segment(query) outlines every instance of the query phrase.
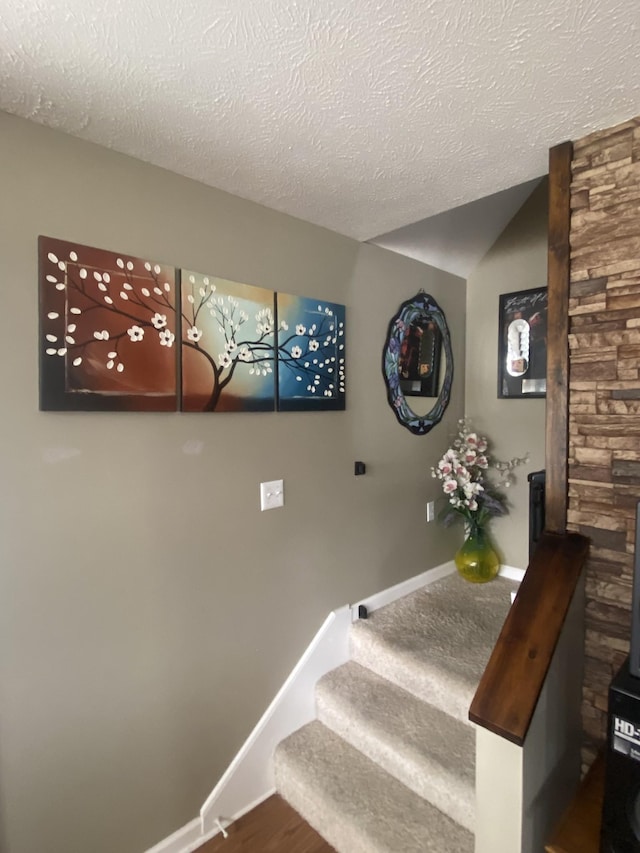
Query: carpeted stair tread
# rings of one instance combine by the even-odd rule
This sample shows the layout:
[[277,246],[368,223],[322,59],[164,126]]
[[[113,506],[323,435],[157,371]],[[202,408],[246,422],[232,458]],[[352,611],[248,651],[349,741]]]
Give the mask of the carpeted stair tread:
[[463,721],[468,722],[468,710],[476,688],[498,636],[510,605],[510,592],[518,587],[516,583],[500,577],[488,584],[471,584],[453,573],[372,613],[369,618],[354,623],[351,630],[351,655],[352,659],[418,697]]
[[446,853],[473,853],[474,845],[473,835],[401,783],[376,764],[316,720],[300,729],[278,745],[274,758],[276,786],[280,794],[340,853]]
[[440,810],[473,832],[475,823],[475,734],[473,729],[356,663],[349,662],[324,676],[316,686],[316,703],[319,720],[415,792],[432,803]]

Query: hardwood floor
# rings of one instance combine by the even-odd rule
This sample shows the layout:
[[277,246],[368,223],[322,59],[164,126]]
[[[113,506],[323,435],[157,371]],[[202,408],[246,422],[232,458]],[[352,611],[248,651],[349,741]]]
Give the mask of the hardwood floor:
[[227,840],[220,834],[199,848],[197,853],[335,853],[334,847],[329,846],[279,795],[274,795],[229,827]]

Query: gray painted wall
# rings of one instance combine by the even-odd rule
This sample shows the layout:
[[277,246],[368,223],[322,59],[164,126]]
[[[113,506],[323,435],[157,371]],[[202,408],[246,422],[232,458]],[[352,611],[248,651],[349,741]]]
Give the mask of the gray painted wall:
[[[358,243],[123,156],[0,113],[0,226],[2,441],[0,449],[0,845],[4,853],[139,853],[195,817],[201,804],[330,610],[451,559],[459,535],[424,523],[425,501],[438,493],[428,468],[440,457],[464,405],[464,281],[374,246]],[[271,288],[346,303],[348,312],[348,409],[343,413],[234,415],[38,413],[37,238],[39,234],[100,246]],[[422,288],[432,293],[446,312],[453,337],[456,376],[446,421],[424,438],[400,428],[387,404],[379,366],[387,322],[402,301]],[[280,511],[259,512],[258,482],[283,477],[287,505]],[[367,476],[353,477],[354,459],[368,463]],[[503,443],[519,450],[531,443],[518,435]],[[199,456],[183,452],[190,440],[204,443]],[[526,285],[514,272],[509,284]]]
[[545,468],[545,399],[497,399],[498,310],[500,294],[546,286],[547,276],[547,184],[545,180],[533,193],[479,264],[467,281],[466,380],[465,412],[481,430],[491,439],[495,457],[504,460],[530,453],[530,463],[515,470],[516,483],[506,492],[511,507],[509,515],[492,521],[492,532],[505,564],[525,569],[528,564],[528,473]]

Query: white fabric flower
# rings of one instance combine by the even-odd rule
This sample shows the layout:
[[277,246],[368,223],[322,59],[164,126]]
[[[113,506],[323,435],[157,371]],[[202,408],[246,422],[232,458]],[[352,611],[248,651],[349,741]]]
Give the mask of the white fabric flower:
[[166,315],[156,312],[152,318],[151,317],[151,322],[154,327],[159,330],[164,328],[167,324],[167,319]]
[[187,330],[187,339],[193,342],[198,342],[202,338],[203,332],[194,325]]
[[171,348],[175,340],[175,335],[169,329],[165,329],[159,332],[160,345]]

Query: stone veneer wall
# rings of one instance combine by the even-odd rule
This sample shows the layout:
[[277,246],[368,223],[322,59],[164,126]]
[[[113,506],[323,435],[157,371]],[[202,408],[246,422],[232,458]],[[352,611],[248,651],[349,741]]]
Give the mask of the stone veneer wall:
[[569,413],[569,495],[568,526],[591,538],[591,552],[587,570],[586,642],[583,698],[584,762],[589,764],[605,736],[608,684],[628,652],[636,504],[640,497],[640,117],[574,142],[571,194],[570,378]]

